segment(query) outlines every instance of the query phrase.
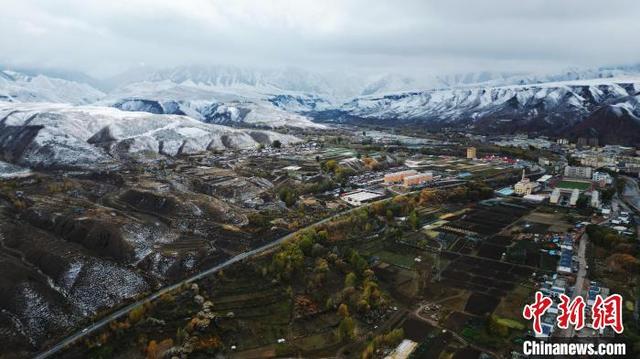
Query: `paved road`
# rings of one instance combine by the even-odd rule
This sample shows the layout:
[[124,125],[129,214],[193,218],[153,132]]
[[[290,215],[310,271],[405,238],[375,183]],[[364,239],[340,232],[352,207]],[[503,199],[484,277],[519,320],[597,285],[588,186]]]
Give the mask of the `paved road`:
[[[265,252],[279,246],[284,242],[292,238],[298,233],[325,223],[364,207],[380,202],[388,201],[391,198],[385,198],[359,207],[355,207],[326,218],[260,247],[238,255],[220,264],[160,290],[146,297],[128,305],[116,311],[67,337],[57,344],[35,356],[36,359],[42,359],[47,358],[61,351],[78,340],[106,326],[113,321],[125,316],[135,308],[142,305],[146,302],[155,300],[167,293],[177,289],[186,284],[190,284],[213,274],[236,263]],[[443,184],[437,187],[443,188],[459,186],[460,182],[455,184]],[[420,190],[405,193],[407,194],[420,192]]]
[[[71,335],[45,351],[34,357],[37,359],[42,359],[47,358],[63,350],[68,346],[80,339],[106,326],[113,321],[125,316],[135,308],[148,301],[152,301],[159,298],[163,295],[177,289],[186,284],[190,284],[200,280],[234,264],[262,253],[279,246],[284,242],[292,238],[301,231],[309,229],[328,222],[339,217],[346,215],[362,207],[355,207],[314,223],[302,229],[284,236],[274,241],[257,248],[238,255],[216,266],[206,270],[174,284],[163,288],[156,292],[146,297],[128,305],[116,311]],[[379,202],[388,200],[388,198],[378,201]]]
[[[277,247],[294,236],[301,231],[309,229],[328,222],[339,217],[346,215],[358,209],[369,206],[375,203],[387,201],[391,198],[385,198],[359,207],[355,207],[339,213],[314,223],[304,228],[280,238],[263,246],[238,255],[220,264],[167,287],[165,287],[150,295],[126,306],[102,318],[90,325],[78,331],[64,339],[57,344],[35,356],[36,359],[42,359],[47,358],[63,350],[80,339],[108,325],[109,323],[125,316],[135,308],[142,305],[146,302],[155,300],[167,293],[177,289],[186,284],[190,284],[211,275],[236,263],[260,254]],[[442,183],[435,186],[439,188],[447,188],[461,185],[461,183]],[[422,190],[417,190],[405,194],[417,193]]]
[[[586,249],[588,241],[588,236],[585,232],[581,237],[577,254],[578,259],[579,267],[574,288],[574,292],[572,298],[573,300],[579,296],[583,296],[586,302],[587,298],[583,293],[585,292],[584,287],[585,281],[587,281],[587,268]],[[574,337],[575,333],[575,328],[571,325],[567,330],[563,331],[566,337]]]

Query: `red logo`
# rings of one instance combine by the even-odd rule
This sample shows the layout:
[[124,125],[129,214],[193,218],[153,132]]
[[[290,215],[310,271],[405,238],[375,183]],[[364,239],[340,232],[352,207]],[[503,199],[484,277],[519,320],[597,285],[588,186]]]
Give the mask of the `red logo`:
[[579,296],[572,301],[567,295],[561,293],[560,298],[561,302],[558,307],[560,312],[557,318],[558,327],[562,329],[567,329],[570,324],[574,325],[575,330],[579,330],[583,328],[585,324],[584,309],[586,305],[583,297]]
[[[622,333],[624,329],[622,321],[622,297],[618,294],[613,294],[604,299],[599,295],[596,296],[591,312],[591,322],[593,329],[598,330],[610,327],[618,334]],[[561,293],[558,308],[559,312],[556,320],[557,326],[562,329],[567,329],[572,324],[576,330],[581,330],[585,325],[585,310],[586,304],[584,298],[579,296],[572,300],[567,296]],[[534,303],[526,305],[523,310],[523,317],[528,320],[533,320],[533,329],[536,334],[542,334],[542,318],[553,303],[552,299],[544,296],[541,292],[536,292]]]
[[523,315],[525,319],[529,320],[533,319],[533,328],[536,334],[542,334],[541,318],[552,304],[553,303],[551,299],[543,296],[542,292],[536,292],[535,297],[535,303],[528,305],[526,305],[523,310]]
[[596,296],[592,310],[592,325],[594,329],[603,329],[609,325],[615,332],[619,334],[623,332],[622,313],[622,297],[618,294],[608,296],[605,300],[599,295]]

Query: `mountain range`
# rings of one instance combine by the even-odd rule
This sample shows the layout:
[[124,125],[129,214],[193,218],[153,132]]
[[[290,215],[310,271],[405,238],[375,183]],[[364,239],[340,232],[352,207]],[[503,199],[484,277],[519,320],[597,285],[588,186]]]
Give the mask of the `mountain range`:
[[[640,97],[640,78],[620,78],[581,80],[524,85],[500,86],[494,87],[478,86],[462,87],[450,89],[408,92],[378,96],[366,96],[355,98],[327,114],[321,114],[325,120],[376,123],[382,124],[411,125],[419,124],[433,128],[457,128],[489,133],[500,134],[522,131],[555,135],[576,134],[589,129],[584,126],[593,122],[592,117],[599,113],[599,122],[606,122],[614,118],[620,121],[635,123],[640,112],[638,104]],[[593,131],[588,135],[596,137],[607,134],[606,126],[595,127],[589,126]],[[607,139],[616,140],[609,135]]]
[[101,82],[76,73],[30,70],[26,71],[0,70],[0,99],[6,109],[21,103],[40,102],[115,108],[123,111],[188,117],[203,123],[258,128],[297,127],[323,127],[323,123],[363,123],[390,126],[415,126],[436,130],[447,128],[491,134],[504,134],[518,132],[575,137],[599,137],[603,143],[640,144],[640,65],[589,69],[572,69],[556,73],[491,72],[430,76],[411,76],[392,74],[370,75],[334,72],[319,73],[294,68],[272,69],[253,69],[228,66],[187,66],[164,69],[136,68]]

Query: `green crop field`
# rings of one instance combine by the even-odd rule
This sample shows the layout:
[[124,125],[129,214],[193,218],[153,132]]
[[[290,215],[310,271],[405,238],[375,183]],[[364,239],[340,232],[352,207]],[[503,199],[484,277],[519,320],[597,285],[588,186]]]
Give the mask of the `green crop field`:
[[557,187],[561,188],[570,189],[577,189],[583,191],[589,189],[591,186],[591,184],[587,182],[569,181],[563,181],[565,180],[561,181],[557,184]]

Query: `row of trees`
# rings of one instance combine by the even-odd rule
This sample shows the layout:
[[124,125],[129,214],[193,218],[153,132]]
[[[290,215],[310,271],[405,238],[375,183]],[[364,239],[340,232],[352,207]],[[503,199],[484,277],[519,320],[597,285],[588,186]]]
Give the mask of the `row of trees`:
[[376,351],[380,348],[392,348],[396,346],[403,340],[404,336],[404,330],[401,328],[397,328],[385,334],[381,334],[373,338],[366,346],[361,355],[361,359],[369,359],[375,357]]

